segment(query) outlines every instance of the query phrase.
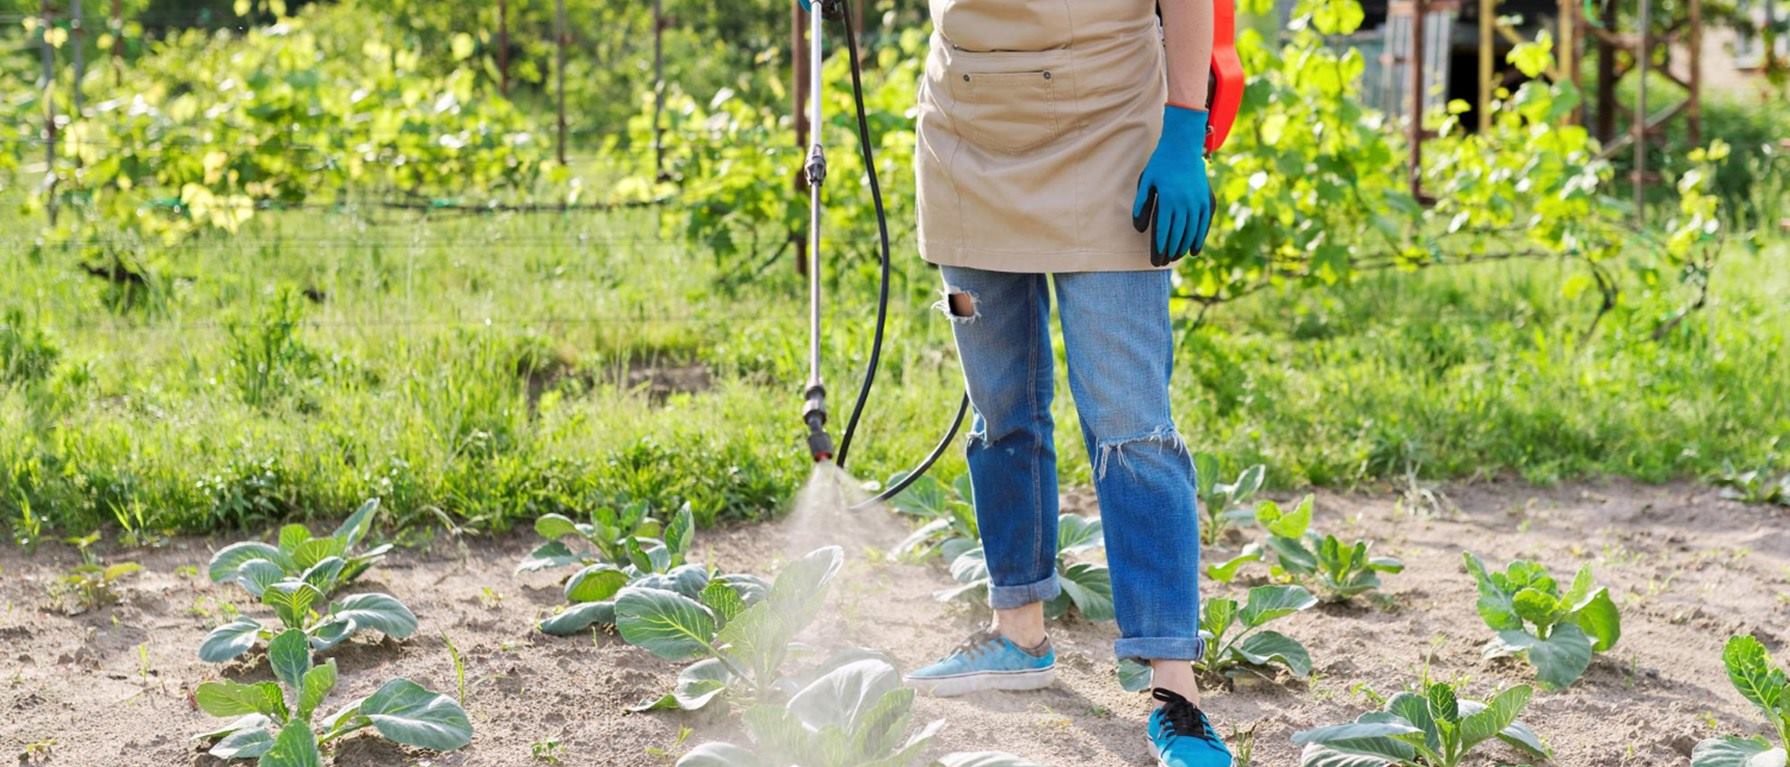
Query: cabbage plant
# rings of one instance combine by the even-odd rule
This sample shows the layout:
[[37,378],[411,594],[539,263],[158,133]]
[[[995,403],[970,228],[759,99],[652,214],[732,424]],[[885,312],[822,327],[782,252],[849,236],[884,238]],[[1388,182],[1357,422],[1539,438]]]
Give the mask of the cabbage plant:
[[[1043,605],[1046,617],[1053,620],[1066,616],[1072,606],[1084,619],[1094,622],[1115,620],[1109,569],[1103,565],[1070,560],[1069,555],[1091,550],[1102,545],[1102,524],[1100,520],[1067,513],[1058,516],[1058,552],[1056,569],[1061,593]],[[959,585],[936,593],[935,597],[940,601],[985,594],[991,582],[983,547],[977,546],[966,551],[951,561],[950,572]]]
[[321,748],[340,738],[369,727],[393,742],[438,751],[454,750],[470,743],[472,727],[464,709],[450,697],[429,690],[404,678],[390,680],[369,696],[350,702],[328,716],[318,717],[320,706],[338,681],[335,661],[314,666],[306,636],[296,629],[283,632],[269,644],[269,657],[276,680],[250,684],[226,680],[201,683],[193,695],[199,707],[212,716],[235,717],[224,727],[195,736],[196,740],[212,743],[208,753],[220,759],[257,759],[258,767],[314,767],[322,763]]
[[1548,759],[1549,751],[1533,730],[1516,719],[1533,694],[1530,686],[1518,685],[1493,696],[1486,704],[1460,698],[1452,685],[1438,682],[1428,685],[1421,695],[1404,691],[1390,698],[1384,710],[1366,713],[1351,723],[1300,731],[1291,738],[1296,745],[1304,745],[1299,767],[1458,767],[1477,744],[1496,738],[1536,759]]
[[1730,637],[1724,649],[1723,660],[1730,680],[1736,689],[1765,715],[1769,727],[1776,735],[1776,743],[1762,737],[1722,737],[1703,740],[1692,751],[1692,767],[1781,767],[1790,761],[1790,683],[1783,668],[1774,667],[1763,645],[1751,635]]
[[[695,600],[712,583],[720,583],[733,590],[748,605],[762,598],[769,586],[761,579],[751,574],[713,574],[700,564],[687,564],[660,570],[643,570],[632,564],[619,567],[608,563],[596,563],[584,567],[567,579],[564,585],[564,594],[567,604],[537,624],[542,633],[558,636],[569,636],[583,632],[594,626],[610,626],[616,623],[615,599],[625,587],[634,587],[674,592]],[[651,565],[658,567],[663,560],[654,560]]]
[[[694,515],[687,503],[663,522],[652,515],[649,505],[636,501],[619,509],[603,507],[593,511],[591,522],[576,522],[561,514],[546,514],[536,520],[535,532],[546,541],[530,552],[516,568],[516,573],[531,572],[574,565],[585,566],[604,563],[620,566],[631,564],[643,571],[662,571],[682,564],[694,537]],[[567,540],[583,545],[574,550]]]
[[[396,639],[406,639],[416,632],[419,623],[413,612],[393,596],[382,593],[353,594],[331,602],[312,581],[300,578],[282,580],[262,586],[254,584],[261,602],[272,610],[279,622],[278,626],[265,624],[250,617],[239,617],[212,630],[201,643],[198,654],[205,662],[222,663],[244,655],[262,641],[269,641],[284,631],[298,631],[306,637],[312,649],[320,652],[330,650],[361,631],[375,631]],[[327,576],[319,576],[318,581],[327,580]]]
[[[781,767],[798,763],[804,767],[902,767],[921,764],[923,752],[945,723],[936,719],[904,738],[909,729],[914,690],[900,686],[898,673],[889,663],[876,659],[863,659],[836,668],[807,684],[782,705],[761,704],[746,711],[743,720],[750,747],[715,741],[698,745],[676,762],[677,767]],[[1032,762],[998,752],[953,753],[928,764],[943,767],[1038,767]]]
[[302,578],[328,596],[359,577],[392,548],[388,543],[360,552],[354,551],[370,529],[381,503],[376,497],[365,502],[329,536],[315,536],[302,524],[288,524],[280,529],[276,546],[257,541],[237,542],[217,551],[211,559],[208,568],[210,580],[217,583],[236,582],[258,598],[267,584],[282,579]]
[[[1201,635],[1206,641],[1204,655],[1192,663],[1195,669],[1209,673],[1231,675],[1244,670],[1266,672],[1272,665],[1280,665],[1297,677],[1306,677],[1312,668],[1309,653],[1300,642],[1282,633],[1261,628],[1269,623],[1316,605],[1318,599],[1307,590],[1297,585],[1268,585],[1251,589],[1244,604],[1228,598],[1210,598],[1205,601],[1201,616]],[[1149,688],[1151,681],[1150,666],[1131,659],[1122,659],[1117,669],[1122,688],[1134,692]]]
[[1261,464],[1253,465],[1240,472],[1234,480],[1228,483],[1221,481],[1221,464],[1216,456],[1204,452],[1195,454],[1194,461],[1198,485],[1199,505],[1204,517],[1200,529],[1202,542],[1208,545],[1215,544],[1231,531],[1251,520],[1255,514],[1243,505],[1259,491],[1265,481],[1265,467]]
[[843,562],[843,552],[838,546],[820,548],[785,566],[762,597],[750,604],[739,590],[721,581],[711,581],[695,599],[673,591],[639,587],[624,588],[615,598],[616,626],[623,639],[663,658],[675,661],[696,660],[680,672],[673,690],[636,708],[699,709],[731,691],[731,697],[759,703],[785,699],[817,676],[870,654],[856,649],[838,653],[801,673],[794,673],[788,660],[811,649],[795,641],[796,636],[813,621],[824,603],[829,584]]
[[1381,587],[1380,574],[1403,572],[1404,564],[1396,558],[1371,556],[1372,543],[1362,539],[1349,544],[1329,534],[1320,535],[1310,530],[1314,496],[1308,495],[1290,511],[1284,511],[1274,501],[1264,501],[1256,508],[1256,520],[1269,534],[1264,544],[1249,544],[1234,559],[1208,566],[1205,572],[1216,581],[1227,583],[1234,579],[1242,566],[1251,562],[1272,562],[1270,572],[1276,579],[1291,580],[1314,589],[1327,601],[1343,601]]
[[1606,588],[1593,588],[1591,566],[1582,566],[1571,585],[1563,592],[1544,566],[1525,560],[1512,561],[1504,572],[1488,571],[1477,555],[1464,553],[1465,566],[1478,583],[1478,613],[1498,635],[1485,646],[1485,657],[1521,656],[1536,668],[1538,681],[1548,689],[1564,688],[1579,678],[1589,666],[1593,653],[1610,651],[1620,638],[1620,615]]

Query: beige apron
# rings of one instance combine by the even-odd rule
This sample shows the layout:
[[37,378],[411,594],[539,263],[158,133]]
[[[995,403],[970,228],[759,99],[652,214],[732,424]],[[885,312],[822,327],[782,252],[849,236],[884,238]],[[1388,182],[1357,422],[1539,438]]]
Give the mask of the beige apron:
[[919,245],[922,256],[932,263],[1011,272],[1151,270],[1148,237],[1134,230],[1131,215],[1137,180],[1159,136],[1166,90],[1161,39],[1152,0],[930,0],[935,30],[919,97],[916,162]]

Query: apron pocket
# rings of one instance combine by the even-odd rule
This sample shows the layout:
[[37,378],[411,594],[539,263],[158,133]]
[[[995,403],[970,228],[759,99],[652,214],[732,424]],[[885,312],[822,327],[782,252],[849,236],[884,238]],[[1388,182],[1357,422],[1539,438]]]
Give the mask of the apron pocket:
[[1060,135],[1056,78],[1051,70],[1041,68],[1018,71],[957,71],[947,75],[954,103],[950,116],[951,125],[962,138],[981,149],[1002,154],[1020,154],[1047,144]]

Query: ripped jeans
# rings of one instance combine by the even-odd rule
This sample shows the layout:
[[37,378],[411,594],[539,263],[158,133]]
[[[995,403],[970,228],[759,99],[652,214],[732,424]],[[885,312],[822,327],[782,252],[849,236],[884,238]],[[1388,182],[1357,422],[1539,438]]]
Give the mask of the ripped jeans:
[[[1053,276],[1067,354],[1068,381],[1093,466],[1120,635],[1114,649],[1119,658],[1197,660],[1205,646],[1199,634],[1199,540],[1195,474],[1191,457],[1170,416],[1168,391],[1174,343],[1169,313],[1170,271],[1064,273]],[[943,265],[947,296],[940,306],[950,317],[975,417],[966,450],[976,512],[992,582],[991,606],[1004,609],[1055,598],[1062,588],[1056,576],[1058,483],[1051,405],[1054,383],[1048,275],[996,272]]]

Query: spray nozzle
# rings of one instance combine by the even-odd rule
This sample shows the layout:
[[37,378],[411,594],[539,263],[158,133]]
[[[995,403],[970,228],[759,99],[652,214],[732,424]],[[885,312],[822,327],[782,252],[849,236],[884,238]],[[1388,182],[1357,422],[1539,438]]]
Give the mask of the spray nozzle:
[[820,383],[816,382],[810,385],[805,393],[805,404],[802,417],[808,429],[807,445],[815,462],[830,460],[833,456],[833,442],[825,427],[827,416],[825,401],[825,389]]

